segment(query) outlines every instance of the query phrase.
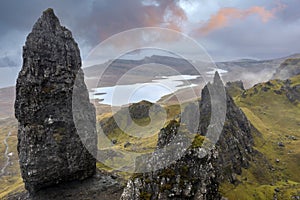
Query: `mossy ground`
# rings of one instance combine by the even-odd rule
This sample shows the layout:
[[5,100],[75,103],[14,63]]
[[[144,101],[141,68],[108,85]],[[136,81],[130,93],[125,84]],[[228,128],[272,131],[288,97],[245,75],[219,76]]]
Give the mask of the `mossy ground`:
[[[237,105],[243,110],[247,117],[254,126],[261,134],[254,134],[255,144],[255,148],[266,157],[266,162],[263,159],[257,158],[251,162],[250,168],[244,169],[242,175],[237,177],[240,183],[236,185],[231,184],[225,181],[220,188],[222,195],[231,199],[247,200],[258,199],[264,200],[272,199],[276,193],[278,199],[290,199],[294,196],[300,195],[300,104],[291,103],[288,99],[285,94],[276,94],[274,90],[279,90],[284,85],[284,81],[275,80],[268,83],[259,84],[252,88],[246,91],[246,96],[239,95],[234,98]],[[3,141],[9,131],[13,133],[8,140],[9,148],[9,152],[13,152],[13,156],[11,157],[12,165],[8,166],[6,175],[2,176],[0,180],[0,199],[4,199],[7,194],[19,191],[24,190],[24,186],[20,174],[17,155],[17,124],[15,119],[8,119],[0,122],[0,168],[4,165],[6,159],[4,156],[5,147]],[[124,133],[119,129],[114,129],[109,135],[109,139],[116,139],[117,143],[113,148],[120,150],[135,152],[152,152],[156,147],[158,132],[155,128],[147,128],[146,131],[150,137],[140,138],[136,138]],[[165,106],[168,116],[166,123],[173,119],[177,119],[179,113],[184,109],[177,105]],[[103,163],[97,163],[97,167],[105,171],[114,171],[115,169]],[[300,75],[291,79],[291,87],[300,84]],[[107,112],[96,117],[98,122],[113,115]],[[192,145],[199,146],[203,141],[202,137],[196,138]],[[128,179],[131,174],[124,172],[118,172],[124,179]],[[143,125],[149,124],[149,119],[142,119],[137,122]],[[100,146],[106,145],[107,141],[99,137],[99,142]],[[119,161],[125,163],[132,159],[131,157],[126,157]],[[126,142],[132,143],[127,148],[123,147]],[[144,194],[145,199],[149,198],[149,194]],[[283,143],[284,147],[278,145],[279,141]],[[266,87],[270,89],[264,91]],[[291,136],[295,136],[294,140]],[[275,161],[279,158],[279,162]]]
[[[243,200],[258,199],[262,200],[273,199],[275,194],[278,199],[292,199],[292,196],[300,196],[300,151],[299,147],[300,143],[300,105],[289,101],[285,93],[277,94],[274,90],[279,90],[284,85],[284,81],[277,80],[273,80],[269,82],[259,84],[248,90],[242,95],[235,97],[235,101],[239,107],[243,110],[247,117],[254,126],[262,135],[255,135],[255,148],[262,153],[263,153],[270,165],[263,163],[259,160],[252,162],[250,169],[245,169],[239,179],[241,183],[237,185],[233,185],[226,182],[221,185],[221,193],[230,199],[239,199]],[[300,85],[300,75],[291,79],[292,81],[291,86]],[[284,146],[279,145],[281,142]],[[275,191],[276,187],[279,192]]]
[[8,133],[11,132],[11,134],[7,140],[8,146],[9,146],[8,151],[8,153],[13,153],[10,157],[10,163],[6,169],[5,170],[5,174],[0,177],[0,199],[5,199],[5,196],[11,193],[13,193],[24,190],[24,185],[22,179],[20,175],[20,171],[19,167],[17,149],[17,123],[15,119],[5,119],[0,122],[1,129],[0,130],[0,168],[1,170],[4,166],[7,160],[4,154],[5,152],[6,147],[4,144],[4,140]]

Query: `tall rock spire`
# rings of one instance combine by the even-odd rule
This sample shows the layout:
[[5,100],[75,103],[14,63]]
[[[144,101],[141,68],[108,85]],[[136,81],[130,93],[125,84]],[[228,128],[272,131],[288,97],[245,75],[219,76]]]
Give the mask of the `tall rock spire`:
[[52,9],[47,9],[34,25],[32,32],[28,35],[25,46],[23,48],[23,65],[18,77],[16,88],[15,115],[19,122],[18,135],[18,150],[22,177],[25,183],[25,187],[31,193],[38,191],[42,188],[62,182],[74,180],[81,180],[93,175],[96,169],[94,156],[92,156],[93,152],[89,152],[79,136],[79,132],[74,121],[73,112],[74,90],[81,96],[76,99],[76,105],[81,105],[83,110],[77,109],[76,112],[84,112],[81,122],[84,126],[84,142],[88,142],[89,150],[96,151],[97,140],[95,124],[95,110],[93,106],[89,101],[88,92],[84,82],[83,73],[81,67],[81,63],[80,52],[77,44],[72,37],[71,32],[60,24]]
[[224,87],[223,83],[219,74],[217,70],[214,75],[213,84],[218,85],[220,87]]
[[[172,153],[167,157],[160,156],[156,151],[147,159],[142,160],[147,166],[151,166],[151,159],[157,161],[158,164],[163,163],[170,163],[169,165],[160,169],[135,175],[128,181],[120,200],[155,199],[215,199],[213,200],[223,199],[219,193],[219,186],[221,182],[228,181],[234,184],[239,183],[235,175],[241,175],[243,168],[248,168],[254,154],[253,145],[254,143],[251,131],[251,125],[242,111],[235,104],[231,97],[227,94],[222,81],[217,71],[214,77],[214,82],[206,85],[202,90],[200,104],[200,119],[192,123],[199,123],[199,130],[187,150],[183,139],[177,139],[184,135],[193,134],[194,130],[185,129],[185,126],[176,121],[172,121],[160,131],[157,145],[158,149],[162,149],[176,141],[174,147],[172,144]],[[189,115],[193,116],[193,110],[197,110],[194,105],[184,111],[188,113],[182,113],[181,117]],[[174,159],[174,155],[184,152],[180,159]],[[214,144],[205,146],[205,142],[208,144]],[[138,162],[135,163],[140,166]]]

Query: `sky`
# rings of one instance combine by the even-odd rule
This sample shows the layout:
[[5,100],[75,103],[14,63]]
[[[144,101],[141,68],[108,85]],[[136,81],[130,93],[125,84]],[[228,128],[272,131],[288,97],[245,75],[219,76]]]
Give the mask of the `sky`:
[[[24,1],[14,0],[2,0],[0,8],[0,68],[14,67],[19,69],[22,64],[22,47],[32,27],[43,11],[50,7],[54,9],[62,24],[71,30],[75,39],[79,45],[83,60],[94,47],[115,34],[135,28],[150,27],[156,27],[167,28],[181,32],[192,38],[204,47],[213,60],[230,60],[242,58],[265,59],[281,57],[300,52],[300,14],[299,10],[300,4],[299,0],[204,0],[41,0],[28,0]],[[0,79],[4,80],[1,74]]]

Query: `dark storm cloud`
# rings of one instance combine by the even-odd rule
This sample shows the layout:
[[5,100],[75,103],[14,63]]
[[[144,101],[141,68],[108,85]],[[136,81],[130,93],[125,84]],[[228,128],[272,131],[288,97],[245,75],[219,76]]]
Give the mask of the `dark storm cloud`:
[[[140,1],[124,0],[121,1],[117,0],[111,0],[109,1],[94,1],[89,16],[80,20],[78,24],[78,30],[80,31],[80,35],[88,34],[90,42],[96,43],[105,39],[114,34],[116,34],[126,30],[134,28],[138,28],[148,26],[159,26],[172,27],[172,28],[176,26],[176,22],[172,21],[165,21],[164,16],[165,12],[169,9],[178,17],[185,18],[184,12],[176,5],[176,1],[172,0],[167,0],[161,1],[157,4],[147,4],[147,6]],[[164,23],[170,23],[165,25]]]
[[[136,28],[146,26],[153,26],[176,27],[176,22],[170,20],[166,22],[164,18],[165,11],[169,9],[175,14],[184,18],[184,12],[179,8],[174,0],[166,0],[151,4],[149,0],[147,5],[141,3],[144,1],[130,0],[62,0],[28,0],[24,1],[14,0],[4,0],[0,8],[0,42],[5,38],[13,31],[17,31],[23,33],[18,37],[10,38],[18,43],[20,47],[24,44],[26,35],[30,32],[31,28],[43,11],[49,7],[53,8],[60,19],[62,24],[71,29],[76,40],[78,41],[83,54],[87,54],[90,49],[106,38],[112,35],[132,28]],[[7,45],[5,50],[16,48],[16,46],[11,45]]]
[[62,1],[56,0],[51,1],[29,0],[24,1],[12,0],[6,0],[1,4],[0,11],[0,23],[1,25],[0,30],[1,34],[11,31],[11,30],[30,31],[33,24],[41,14],[43,10],[47,9],[49,7],[53,7],[59,15],[69,23],[72,24],[72,20],[82,16],[82,14],[87,10],[86,8],[88,5],[88,1],[76,0],[66,0]]
[[[173,28],[177,30],[181,28],[178,23],[187,21],[185,14],[182,9],[178,7],[175,0],[160,0],[162,1],[148,0],[144,3],[140,0],[28,0],[24,1],[16,0],[5,0],[1,2],[0,13],[0,42],[3,46],[0,49],[0,58],[6,55],[10,60],[14,60],[19,65],[21,65],[21,48],[34,23],[45,9],[52,7],[60,19],[62,24],[71,29],[76,40],[79,44],[83,57],[97,44],[112,35],[132,28],[136,28],[146,26],[157,26]],[[258,15],[243,19],[234,20],[228,24],[228,27],[223,27],[216,29],[204,36],[199,36],[195,38],[204,44],[214,57],[256,57],[263,58],[264,56],[273,57],[299,51],[297,43],[297,34],[300,34],[299,26],[300,15],[298,9],[300,6],[300,0],[279,1],[259,0],[248,1],[232,0],[233,1],[220,2],[221,7],[229,7],[248,11],[247,10],[254,6],[264,7],[267,11],[271,11],[278,4],[287,6],[284,9],[275,13],[275,15],[266,24],[260,20]],[[197,29],[201,28],[201,22],[190,29],[187,33],[193,29]],[[206,9],[205,7],[200,7],[199,13]],[[171,17],[167,18],[168,11],[171,11]],[[7,62],[8,65],[16,63]],[[11,34],[15,32],[18,34]]]
[[[56,13],[60,17],[62,24],[68,26],[74,33],[75,37],[79,37],[73,29],[73,28],[77,27],[76,21],[80,18],[86,17],[88,13],[89,6],[88,1],[76,0],[66,0],[62,1],[56,0],[51,1],[29,0],[24,1],[12,0],[6,0],[1,2],[0,13],[0,41],[1,45],[0,50],[0,57],[3,57],[6,53],[10,60],[14,60],[20,66],[22,47],[24,45],[26,37],[31,30],[33,25],[41,15],[42,11],[50,7],[54,8]],[[1,66],[11,66],[11,62],[6,62],[2,59]]]
[[89,0],[84,1],[80,0],[56,0],[52,1],[28,0],[24,4],[17,0],[5,1],[0,9],[1,26],[0,29],[0,36],[14,29],[28,32],[33,24],[45,9],[52,6],[64,25],[68,26],[73,32],[89,42],[94,43],[98,42],[114,34],[133,28],[141,27],[143,26],[158,25],[164,22],[164,13],[167,8],[178,8],[174,0],[165,0],[159,3],[159,6],[150,4],[144,5],[142,1],[128,0],[99,0],[95,1]]

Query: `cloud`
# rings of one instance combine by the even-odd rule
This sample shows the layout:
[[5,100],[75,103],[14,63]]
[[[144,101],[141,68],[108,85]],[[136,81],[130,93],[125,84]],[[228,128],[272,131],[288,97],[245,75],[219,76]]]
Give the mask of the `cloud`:
[[200,35],[206,35],[211,32],[225,27],[230,25],[234,20],[238,19],[242,20],[252,15],[258,15],[263,23],[267,22],[274,17],[276,12],[283,8],[281,4],[280,7],[276,7],[275,9],[269,10],[265,9],[264,7],[256,6],[250,7],[249,9],[243,10],[235,8],[221,8],[216,14],[211,16],[211,17],[204,25],[199,28],[196,32],[200,33]]
[[[134,1],[126,0],[124,1],[118,1],[118,3],[114,3],[109,2],[105,1],[94,1],[92,7],[90,16],[86,19],[83,20],[86,22],[79,25],[83,26],[83,31],[88,29],[89,27],[93,27],[94,31],[98,31],[98,36],[94,35],[93,41],[99,40],[98,42],[103,40],[114,34],[127,30],[134,28],[149,27],[149,26],[171,28],[171,29],[180,30],[180,22],[187,19],[185,14],[181,7],[174,0],[154,1],[149,1],[148,0],[146,4],[145,1]],[[117,0],[112,0],[114,2]],[[87,21],[90,23],[86,23]]]
[[246,19],[237,21],[234,26],[228,26],[213,32],[200,39],[201,43],[206,47],[213,57],[228,60],[229,57],[231,59],[242,58],[269,59],[281,57],[300,52],[299,43],[300,26],[298,21],[286,23],[279,20],[271,20],[266,24],[259,22],[254,18],[248,18]]
[[[62,24],[71,30],[79,45],[84,59],[91,49],[105,39],[120,32],[135,28],[147,26],[155,26],[169,28],[179,31],[183,31],[192,36],[199,41],[203,39],[212,40],[208,42],[213,44],[217,40],[216,46],[221,49],[228,47],[220,45],[229,43],[231,36],[225,35],[221,35],[225,32],[235,36],[234,40],[241,42],[231,47],[233,49],[231,54],[225,55],[228,57],[235,57],[237,52],[242,52],[244,48],[243,43],[247,43],[247,38],[240,34],[244,30],[254,31],[258,26],[265,26],[265,29],[260,29],[260,34],[264,36],[272,32],[272,38],[281,39],[282,46],[268,50],[270,55],[278,56],[278,52],[282,53],[286,48],[291,48],[288,44],[284,45],[284,40],[288,40],[292,37],[300,33],[296,29],[299,25],[300,16],[299,12],[300,0],[295,0],[283,1],[288,6],[281,12],[278,11],[284,7],[281,3],[273,9],[274,5],[274,1],[264,0],[254,0],[248,1],[232,0],[228,1],[206,0],[201,1],[195,0],[142,0],[138,1],[130,0],[63,0],[26,0],[26,2],[21,2],[18,0],[3,0],[0,9],[0,56],[4,56],[6,51],[15,56],[12,58],[21,67],[21,48],[34,23],[45,9],[49,7],[54,8],[55,12],[60,19]],[[258,43],[269,40],[270,36],[266,38],[260,37],[255,37]],[[246,28],[243,26],[244,20],[252,19],[251,24],[247,24]],[[258,54],[249,50],[249,54]],[[294,49],[300,45],[294,45]],[[18,34],[11,34],[14,32],[18,32]],[[274,44],[278,41],[273,41]]]
[[18,65],[18,63],[13,60],[14,59],[10,57],[6,55],[7,56],[5,56],[1,58],[0,59],[0,67],[14,67]]
[[187,21],[188,20],[187,16],[185,12],[178,4],[172,3],[166,9],[164,15],[164,20],[166,24],[166,27],[174,30],[181,31],[183,23]]

